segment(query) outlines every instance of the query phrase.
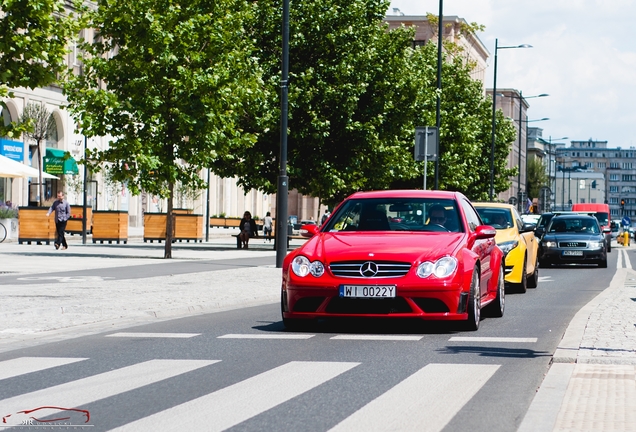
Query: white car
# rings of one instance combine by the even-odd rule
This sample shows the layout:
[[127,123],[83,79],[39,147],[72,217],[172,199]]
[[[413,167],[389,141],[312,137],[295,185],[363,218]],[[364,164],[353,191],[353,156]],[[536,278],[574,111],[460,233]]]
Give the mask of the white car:
[[523,214],[522,213],[521,218],[524,223],[527,223],[536,225],[537,224],[540,217],[540,215],[536,214]]

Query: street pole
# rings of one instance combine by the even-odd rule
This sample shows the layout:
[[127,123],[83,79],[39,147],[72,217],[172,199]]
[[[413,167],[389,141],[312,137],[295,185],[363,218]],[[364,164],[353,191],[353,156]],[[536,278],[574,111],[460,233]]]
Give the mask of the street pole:
[[206,242],[209,242],[209,238],[210,218],[210,190],[211,172],[210,168],[208,168],[207,189],[206,210],[206,215],[207,219],[206,226]]
[[[435,163],[435,190],[439,189],[439,163],[441,151],[441,135],[440,131],[441,117],[441,100],[442,78],[442,51],[443,29],[443,0],[439,0],[438,34],[437,71],[437,88],[436,113],[436,125],[438,136],[438,154]],[[423,189],[426,190],[426,185]],[[425,161],[425,167],[426,165],[426,159]]]
[[83,206],[82,229],[82,244],[86,245],[87,235],[87,174],[87,168],[88,170],[87,161],[87,137],[88,136],[84,135],[84,159],[83,182]]
[[521,199],[522,201],[521,182],[521,159],[522,161],[521,152],[521,147],[522,121],[522,113],[523,97],[521,89],[519,92],[519,122],[518,145],[518,179],[517,202],[517,208],[520,213],[522,212],[522,206]]
[[283,0],[282,35],[282,61],[281,90],[280,146],[280,169],[277,188],[276,229],[275,235],[276,247],[276,267],[281,268],[287,252],[288,185],[287,167],[287,134],[288,112],[288,86],[289,64],[289,0]]
[[495,39],[494,62],[493,90],[492,113],[491,147],[490,164],[490,181],[489,200],[492,202],[494,199],[494,158],[495,152],[496,130],[496,101],[497,89],[496,85],[497,77],[497,59],[498,43],[498,39]]

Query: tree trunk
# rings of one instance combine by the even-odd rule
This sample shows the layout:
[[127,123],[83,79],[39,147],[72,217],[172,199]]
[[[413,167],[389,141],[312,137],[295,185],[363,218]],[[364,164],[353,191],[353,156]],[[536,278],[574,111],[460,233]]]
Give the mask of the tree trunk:
[[165,245],[164,258],[172,258],[172,246],[174,227],[173,204],[174,182],[169,182],[169,188],[168,205],[166,223],[166,236]]
[[44,202],[43,175],[43,160],[44,158],[42,154],[41,140],[38,140],[37,144],[39,161],[38,163],[39,167],[39,182],[38,186],[39,194],[39,201],[38,203],[41,208]]

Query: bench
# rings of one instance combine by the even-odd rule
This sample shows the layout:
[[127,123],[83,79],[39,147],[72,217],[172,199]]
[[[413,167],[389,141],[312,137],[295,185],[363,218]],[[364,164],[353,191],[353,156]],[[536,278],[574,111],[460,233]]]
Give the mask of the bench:
[[[289,248],[289,243],[291,239],[301,239],[305,240],[308,238],[298,235],[288,235],[287,238],[287,248]],[[233,234],[232,236],[236,238],[237,245],[237,249],[241,249],[242,247],[241,243],[240,236],[239,234]],[[272,235],[273,241],[273,249],[276,250],[276,237]],[[251,237],[252,239],[256,238],[261,239],[265,239],[264,235],[257,237]]]

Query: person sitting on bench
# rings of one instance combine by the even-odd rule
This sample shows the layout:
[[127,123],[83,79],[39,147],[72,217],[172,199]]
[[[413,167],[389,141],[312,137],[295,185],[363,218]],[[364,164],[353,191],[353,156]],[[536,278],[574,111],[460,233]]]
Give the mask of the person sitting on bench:
[[248,248],[248,244],[250,237],[258,237],[258,233],[256,223],[251,217],[251,213],[249,211],[245,211],[244,215],[240,222],[239,226],[240,232],[239,237],[243,245],[244,250]]

